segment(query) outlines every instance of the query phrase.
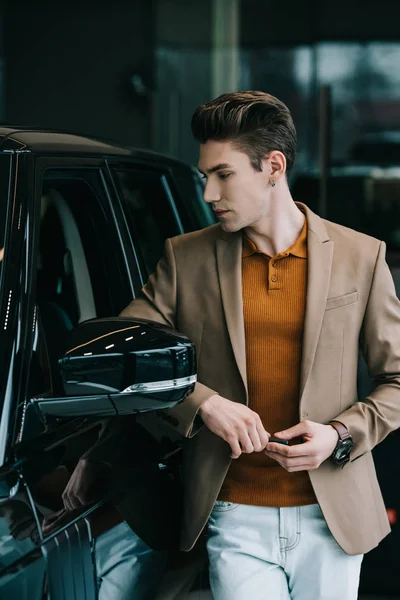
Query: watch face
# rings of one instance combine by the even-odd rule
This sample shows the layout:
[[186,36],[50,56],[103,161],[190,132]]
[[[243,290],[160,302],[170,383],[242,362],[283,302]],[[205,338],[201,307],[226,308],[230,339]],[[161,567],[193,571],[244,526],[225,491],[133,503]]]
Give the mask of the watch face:
[[340,445],[337,449],[335,453],[335,458],[338,460],[342,459],[348,456],[350,453],[353,443],[351,439],[347,439],[347,440],[342,441]]

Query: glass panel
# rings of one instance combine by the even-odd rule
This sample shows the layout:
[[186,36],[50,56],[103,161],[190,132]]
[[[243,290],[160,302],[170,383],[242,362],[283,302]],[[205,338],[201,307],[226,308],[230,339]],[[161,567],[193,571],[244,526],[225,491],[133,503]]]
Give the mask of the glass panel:
[[[399,100],[400,96],[400,73],[398,67],[400,60],[400,43],[371,42],[366,44],[356,43],[324,43],[317,46],[316,54],[318,83],[332,85],[332,117],[333,121],[332,160],[336,162],[346,160],[379,164],[390,162],[400,164],[399,138],[400,122]],[[393,157],[382,152],[382,147],[385,143],[390,145],[397,144],[397,155]],[[372,143],[375,143],[375,154],[373,150]]]
[[42,211],[38,294],[44,294],[47,301],[53,301],[64,309],[66,316],[63,321],[68,327],[88,318],[108,316],[118,314],[131,298],[131,293],[127,281],[120,244],[109,208],[99,170],[49,170],[44,174],[42,198]]
[[187,169],[174,169],[173,177],[178,189],[175,200],[185,231],[191,231],[203,228],[216,223],[216,219],[213,211],[211,205],[204,202],[203,198],[204,184],[197,170]]
[[43,327],[54,386],[57,387],[58,359],[63,355],[67,334],[80,322],[91,318],[117,315],[128,303],[131,297],[118,236],[109,211],[99,170],[55,170],[49,169],[44,172],[41,202],[41,218],[37,283],[37,299],[40,321]]
[[240,57],[240,88],[266,90],[284,101],[291,110],[298,133],[298,152],[294,173],[309,168],[318,168],[318,96],[321,85],[330,85],[332,92],[332,138],[331,157],[332,163],[400,164],[400,73],[398,66],[400,59],[400,42],[371,42],[365,43],[323,42],[310,46],[272,46],[264,48],[254,48],[243,50]]
[[121,192],[121,198],[127,221],[138,255],[139,261],[146,276],[150,275],[154,270],[159,259],[161,258],[165,239],[180,234],[181,232],[165,189],[160,174],[156,173],[139,171],[130,171],[126,169],[116,169],[115,172]]

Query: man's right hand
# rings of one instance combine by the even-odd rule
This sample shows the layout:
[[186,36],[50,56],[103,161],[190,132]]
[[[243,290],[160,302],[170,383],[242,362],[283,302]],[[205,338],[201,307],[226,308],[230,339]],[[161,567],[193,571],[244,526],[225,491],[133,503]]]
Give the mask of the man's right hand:
[[266,446],[269,440],[270,435],[265,429],[258,414],[242,404],[231,401],[218,395],[214,395],[203,403],[199,410],[199,415],[206,426],[214,433],[226,441],[230,446],[232,451],[231,458],[236,459],[243,453],[261,452]]

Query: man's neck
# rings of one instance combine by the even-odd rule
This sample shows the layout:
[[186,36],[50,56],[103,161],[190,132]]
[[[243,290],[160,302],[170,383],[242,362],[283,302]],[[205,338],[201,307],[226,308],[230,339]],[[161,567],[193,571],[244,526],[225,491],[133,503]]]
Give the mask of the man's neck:
[[296,205],[291,196],[288,189],[286,195],[274,198],[268,215],[254,225],[244,229],[246,234],[256,245],[258,249],[270,256],[274,256],[286,250],[292,246],[298,238],[304,225],[304,215]]

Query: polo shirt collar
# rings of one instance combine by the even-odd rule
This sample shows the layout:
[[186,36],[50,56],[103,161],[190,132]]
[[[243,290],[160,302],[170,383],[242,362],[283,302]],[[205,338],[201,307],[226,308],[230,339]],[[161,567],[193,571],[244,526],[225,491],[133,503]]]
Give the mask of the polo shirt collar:
[[[303,227],[301,232],[299,236],[292,246],[275,256],[280,257],[291,255],[302,258],[307,258],[307,219],[305,219]],[[248,237],[243,230],[243,240],[242,259],[253,255],[257,253],[264,254],[263,252],[259,250],[254,242]]]

